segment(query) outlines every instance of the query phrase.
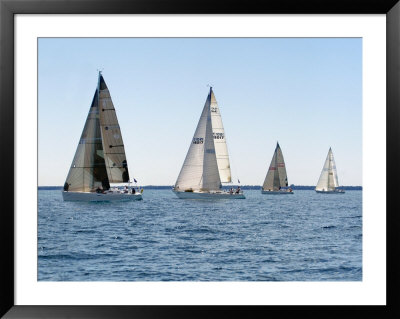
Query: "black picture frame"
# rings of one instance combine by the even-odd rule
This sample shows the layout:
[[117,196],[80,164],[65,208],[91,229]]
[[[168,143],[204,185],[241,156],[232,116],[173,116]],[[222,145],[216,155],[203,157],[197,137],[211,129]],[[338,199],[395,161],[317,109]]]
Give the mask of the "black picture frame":
[[[258,2],[251,0],[244,2],[211,1],[153,0],[38,0],[0,0],[0,131],[1,167],[0,174],[2,207],[0,215],[1,221],[0,242],[2,246],[0,253],[0,314],[6,318],[158,318],[170,317],[175,318],[214,317],[223,318],[236,315],[240,317],[284,317],[289,316],[312,317],[330,315],[343,318],[367,315],[371,315],[375,318],[385,318],[400,317],[398,304],[399,264],[397,259],[399,238],[397,229],[399,225],[398,218],[399,205],[396,199],[395,176],[398,176],[399,151],[400,79],[399,71],[400,41],[400,0],[295,0]],[[387,306],[206,306],[74,306],[43,306],[15,305],[14,300],[14,173],[16,169],[14,151],[14,14],[52,14],[188,14],[361,14],[385,14],[387,26],[386,41],[387,67],[386,144],[387,150],[386,157],[387,173],[390,169],[390,176],[387,180],[386,206],[387,252]]]

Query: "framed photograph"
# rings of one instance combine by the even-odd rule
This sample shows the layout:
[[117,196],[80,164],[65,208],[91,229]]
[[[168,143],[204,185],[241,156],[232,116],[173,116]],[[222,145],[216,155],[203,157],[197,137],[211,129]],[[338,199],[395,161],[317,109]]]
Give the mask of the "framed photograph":
[[94,317],[98,318],[227,316],[239,311],[244,316],[289,315],[316,316],[328,309],[341,317],[374,312],[380,317],[390,317],[399,312],[396,305],[394,243],[398,243],[394,177],[396,177],[399,91],[400,4],[395,0],[364,3],[360,1],[336,2],[289,1],[291,5],[274,3],[231,4],[170,1],[39,1],[25,2],[0,0],[1,49],[1,106],[3,201],[1,238],[3,243],[0,314],[6,318]]

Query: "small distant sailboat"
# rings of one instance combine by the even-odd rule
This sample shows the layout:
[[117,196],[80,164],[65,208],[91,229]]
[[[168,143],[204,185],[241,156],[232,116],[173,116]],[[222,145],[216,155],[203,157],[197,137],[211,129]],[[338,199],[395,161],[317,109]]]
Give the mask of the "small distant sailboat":
[[[121,133],[114,106],[108,88],[100,71],[99,73],[97,86],[78,146],[63,189],[62,193],[64,201],[103,201],[126,200],[142,200],[142,190],[130,186],[128,168],[124,146]],[[111,188],[110,183],[129,183],[123,189],[116,187]]]
[[174,187],[173,191],[179,198],[198,199],[218,198],[241,199],[246,198],[239,187],[234,191],[226,191],[222,190],[222,183],[227,183],[231,182],[231,172],[229,158],[221,115],[211,86],[209,93],[183,165]]
[[278,142],[277,143],[272,160],[270,165],[265,179],[261,190],[262,194],[280,195],[287,194],[293,194],[292,188],[285,188],[288,186],[288,182],[286,168],[282,152]]
[[342,194],[346,192],[342,189],[338,189],[339,186],[337,173],[336,166],[331,148],[330,148],[320,176],[319,180],[315,189],[317,193],[334,194]]

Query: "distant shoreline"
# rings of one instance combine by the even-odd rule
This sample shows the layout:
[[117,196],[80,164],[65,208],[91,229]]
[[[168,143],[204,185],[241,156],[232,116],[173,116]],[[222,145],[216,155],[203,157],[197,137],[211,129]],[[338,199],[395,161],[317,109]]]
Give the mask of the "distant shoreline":
[[[314,190],[316,186],[295,185],[291,185],[292,190]],[[172,189],[173,186],[167,186],[148,185],[146,186],[140,186],[141,188],[146,189]],[[246,190],[259,190],[261,187],[261,185],[240,185],[241,189]],[[38,190],[61,190],[63,186],[38,186]],[[340,189],[349,190],[362,190],[362,186],[341,186]],[[237,185],[228,185],[222,188],[226,188],[233,187],[236,189]]]

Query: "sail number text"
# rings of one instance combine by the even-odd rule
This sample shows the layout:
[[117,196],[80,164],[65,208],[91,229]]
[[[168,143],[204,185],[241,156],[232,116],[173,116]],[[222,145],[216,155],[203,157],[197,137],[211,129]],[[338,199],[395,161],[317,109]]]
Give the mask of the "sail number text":
[[204,139],[202,138],[193,138],[193,139],[192,143],[195,144],[203,144],[204,143]]

